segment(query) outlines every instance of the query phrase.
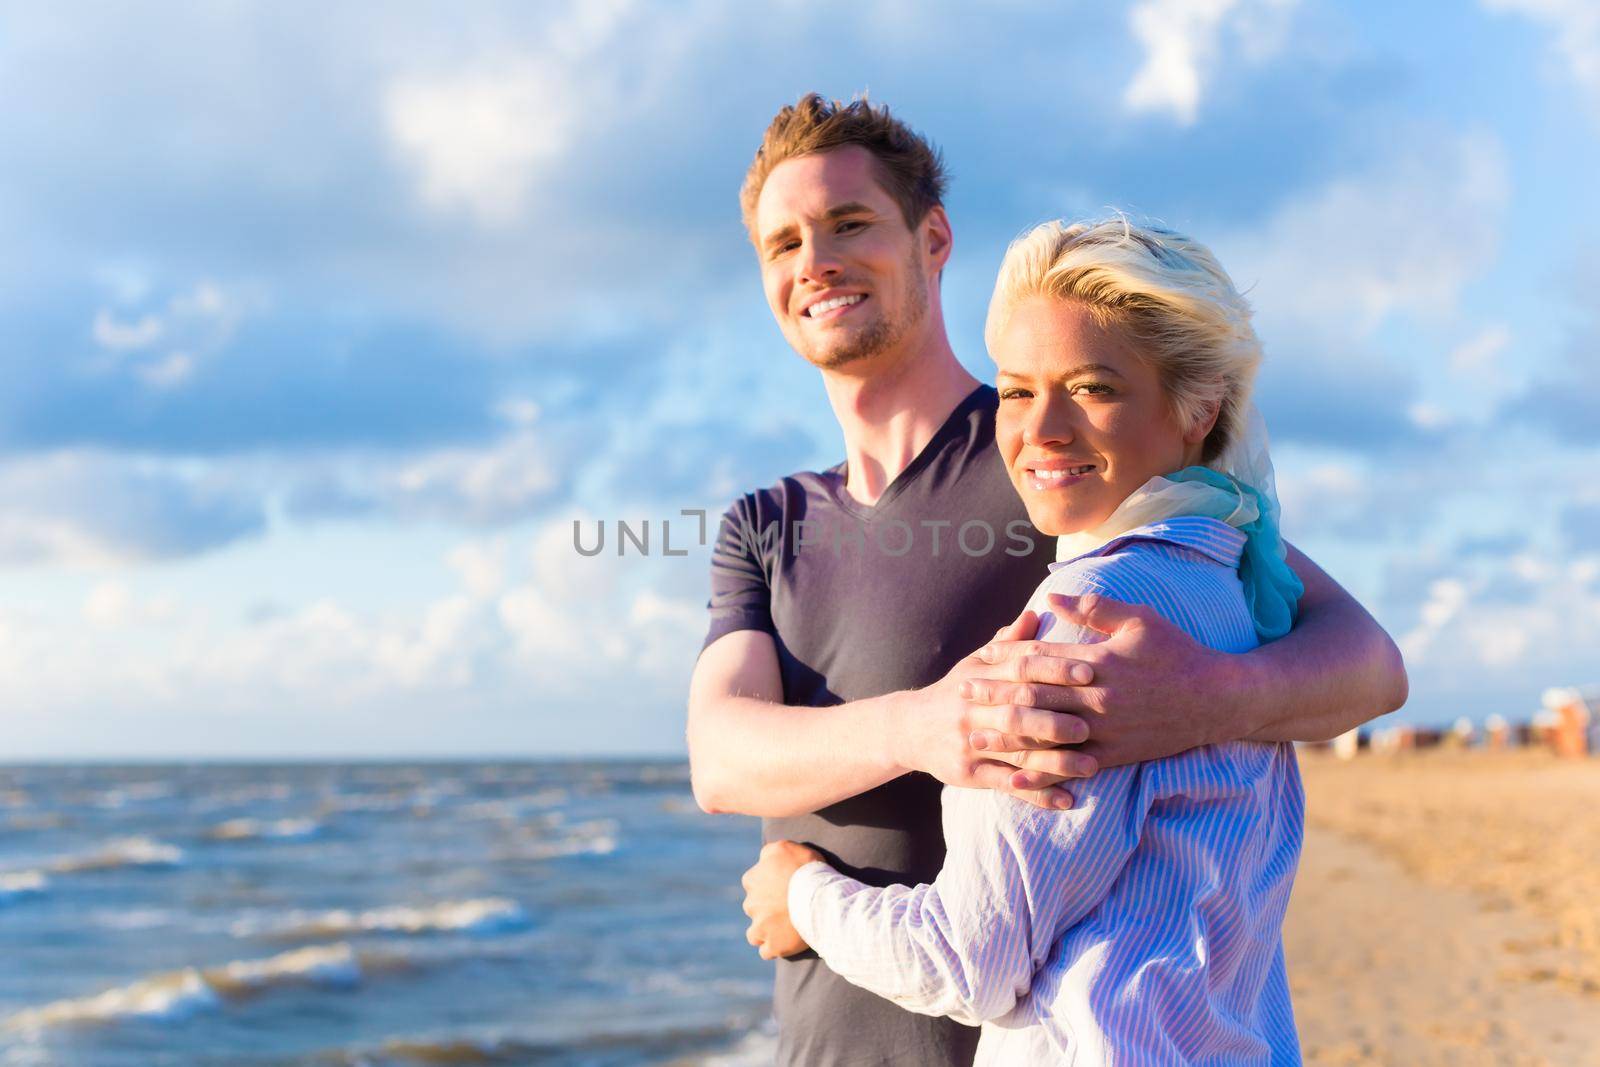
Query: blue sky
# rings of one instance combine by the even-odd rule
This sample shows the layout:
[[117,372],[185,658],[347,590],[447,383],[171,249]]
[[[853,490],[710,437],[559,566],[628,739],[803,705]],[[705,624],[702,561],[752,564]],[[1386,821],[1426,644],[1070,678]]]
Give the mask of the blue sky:
[[[1588,0],[1515,0],[1407,5],[1276,0],[1144,0],[1128,4],[1006,4],[980,15],[958,4],[641,4],[576,4],[258,5],[0,6],[0,361],[0,705],[7,758],[196,755],[680,752],[685,682],[703,629],[706,552],[660,556],[660,522],[843,454],[820,384],[770,322],[736,207],[737,184],[770,114],[808,89],[843,98],[866,89],[943,146],[958,250],[944,286],[952,337],[964,362],[987,379],[980,324],[1004,243],[1035,221],[1120,208],[1186,229],[1212,245],[1253,300],[1268,356],[1259,395],[1273,434],[1288,534],[1366,602],[1407,652],[1415,722],[1531,713],[1546,686],[1600,682],[1600,331],[1593,294],[1600,285],[1600,11]],[[652,519],[655,555],[584,558],[572,551],[573,520]]]

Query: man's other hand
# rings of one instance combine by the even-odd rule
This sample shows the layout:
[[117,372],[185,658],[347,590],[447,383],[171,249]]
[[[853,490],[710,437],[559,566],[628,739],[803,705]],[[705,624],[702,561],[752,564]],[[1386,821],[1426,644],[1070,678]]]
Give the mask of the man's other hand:
[[1090,725],[1074,711],[1084,705],[1072,689],[1093,680],[1093,672],[1072,654],[1060,651],[1080,647],[1033,641],[1039,618],[1026,610],[1015,622],[997,632],[992,642],[957,664],[943,679],[926,688],[902,694],[895,730],[898,764],[908,770],[921,770],[954,787],[997,789],[1044,808],[1070,808],[1072,795],[1058,786],[1067,779],[1091,776],[1098,767],[1094,759],[1080,751],[1059,747],[1087,740]]
[[[1238,657],[1203,646],[1152,609],[1092,594],[1073,597],[1054,594],[1048,600],[1059,620],[1108,636],[1094,643],[1051,645],[1050,650],[1087,668],[1092,681],[1065,692],[1066,706],[1078,711],[1088,726],[1089,741],[1076,747],[1104,768],[1161,758],[1243,734],[1227,721],[1227,710],[1238,702]],[[1003,655],[1028,658],[1032,644],[1025,642],[1004,646]]]
[[770,960],[793,955],[809,947],[790,921],[787,900],[789,881],[794,872],[808,863],[823,860],[823,856],[811,848],[789,841],[775,841],[763,846],[758,862],[743,874],[741,881],[746,894],[742,910],[752,920],[745,936],[748,942],[759,949],[760,958]]

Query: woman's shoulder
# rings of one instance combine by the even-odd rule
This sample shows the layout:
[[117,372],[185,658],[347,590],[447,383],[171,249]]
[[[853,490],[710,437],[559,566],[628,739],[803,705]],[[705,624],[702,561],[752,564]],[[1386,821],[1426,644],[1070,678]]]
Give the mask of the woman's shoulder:
[[1183,516],[1135,528],[1088,553],[1055,564],[1036,594],[1035,610],[1042,610],[1050,593],[1074,596],[1097,594],[1127,603],[1150,607],[1206,644],[1241,651],[1257,643],[1238,573],[1245,535],[1219,521],[1196,516]]
[[[1089,586],[1118,587],[1131,582],[1146,582],[1167,572],[1175,573],[1199,568],[1214,568],[1225,573],[1236,572],[1246,537],[1238,530],[1215,519],[1199,516],[1181,516],[1132,528],[1092,550],[1051,565],[1047,586]],[[1065,590],[1053,587],[1052,593]]]

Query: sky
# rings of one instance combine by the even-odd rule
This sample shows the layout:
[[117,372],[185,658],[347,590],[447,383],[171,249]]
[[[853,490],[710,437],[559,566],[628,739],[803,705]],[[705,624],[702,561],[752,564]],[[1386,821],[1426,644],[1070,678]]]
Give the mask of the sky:
[[[586,1],[567,4],[0,4],[0,759],[682,753],[686,683],[704,631],[708,560],[696,517],[793,471],[837,463],[844,449],[816,373],[786,347],[767,310],[737,209],[737,187],[768,119],[805,91],[883,101],[944,150],[957,247],[942,290],[953,344],[973,373],[992,381],[980,326],[1006,242],[1037,221],[1122,210],[1185,230],[1212,246],[1251,300],[1267,356],[1257,394],[1272,433],[1287,535],[1358,596],[1400,642],[1412,680],[1407,722],[1530,715],[1547,686],[1600,683],[1600,327],[1594,294],[1600,287],[1600,9],[1590,0],[1490,0],[1416,4],[1283,0],[959,4]],[[615,555],[617,520],[652,526],[651,552]],[[574,551],[574,524],[612,536],[599,556]]]

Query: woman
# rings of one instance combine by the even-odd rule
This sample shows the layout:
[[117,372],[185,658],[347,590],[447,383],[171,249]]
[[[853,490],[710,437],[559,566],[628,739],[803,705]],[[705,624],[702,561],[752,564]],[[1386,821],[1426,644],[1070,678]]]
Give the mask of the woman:
[[[1299,1051],[1283,962],[1281,927],[1302,840],[1303,796],[1292,746],[1237,742],[1197,749],[1169,759],[1104,771],[1083,785],[1073,811],[1049,813],[990,790],[944,790],[945,866],[931,885],[871,887],[837,873],[814,851],[790,842],[771,843],[746,877],[752,938],[770,956],[808,943],[838,974],[911,1010],[983,1025],[977,1063],[1299,1063]],[[997,365],[999,449],[1036,528],[1059,537],[1058,560],[1029,605],[1041,615],[1040,639],[1083,642],[1095,636],[1054,622],[1048,596],[1101,594],[1149,606],[1212,648],[1239,653],[1288,631],[1301,587],[1284,562],[1263,431],[1248,401],[1261,354],[1246,304],[1208,250],[1185,236],[1116,219],[1092,224],[1045,223],[1014,243],[1005,257],[986,321],[986,342]]]

